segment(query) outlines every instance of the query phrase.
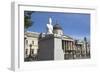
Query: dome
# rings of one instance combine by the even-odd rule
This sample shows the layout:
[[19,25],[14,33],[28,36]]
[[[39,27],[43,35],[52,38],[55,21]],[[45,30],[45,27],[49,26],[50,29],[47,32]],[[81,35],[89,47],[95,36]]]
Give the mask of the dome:
[[62,28],[59,24],[55,24],[53,27],[53,29],[58,29],[62,30]]
[[63,35],[63,31],[61,26],[59,24],[55,24],[53,27],[53,32],[54,34]]

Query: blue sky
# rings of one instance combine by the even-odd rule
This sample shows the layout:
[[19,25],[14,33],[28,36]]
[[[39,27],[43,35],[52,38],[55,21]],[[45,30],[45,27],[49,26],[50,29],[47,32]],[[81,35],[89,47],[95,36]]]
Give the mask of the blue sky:
[[55,25],[57,23],[63,28],[64,34],[78,39],[79,38],[80,39],[85,37],[90,38],[90,14],[86,14],[80,13],[82,14],[78,13],[66,13],[52,12],[36,12],[32,14],[32,20],[34,23],[30,28],[29,26],[28,31],[39,32],[46,32],[46,25],[48,22],[49,17],[53,18],[52,19],[53,25]]

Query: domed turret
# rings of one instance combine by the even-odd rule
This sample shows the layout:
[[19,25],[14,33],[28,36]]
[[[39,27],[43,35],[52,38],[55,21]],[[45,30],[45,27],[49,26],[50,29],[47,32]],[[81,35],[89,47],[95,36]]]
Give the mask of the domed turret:
[[55,24],[53,27],[53,32],[54,34],[63,35],[63,31],[62,27],[58,24]]
[[62,30],[62,28],[59,24],[55,24],[53,27],[53,29],[58,29]]

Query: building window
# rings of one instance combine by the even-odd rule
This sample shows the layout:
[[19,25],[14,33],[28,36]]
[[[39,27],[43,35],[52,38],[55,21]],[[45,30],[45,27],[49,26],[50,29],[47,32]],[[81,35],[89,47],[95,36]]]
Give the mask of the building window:
[[31,49],[31,54],[34,54],[34,49]]
[[26,44],[28,47],[28,40],[26,40]]
[[33,46],[34,45],[34,41],[32,41]]
[[27,55],[28,54],[28,50],[27,48],[25,54]]

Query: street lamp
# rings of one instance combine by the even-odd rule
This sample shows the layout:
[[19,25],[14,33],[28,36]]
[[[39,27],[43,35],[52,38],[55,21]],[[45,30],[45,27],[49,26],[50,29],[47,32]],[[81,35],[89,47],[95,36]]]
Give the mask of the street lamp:
[[33,59],[32,55],[31,54],[32,44],[28,45],[30,46],[30,54],[29,55],[26,59],[26,61],[32,61]]
[[86,58],[87,56],[87,39],[88,38],[84,37],[85,44],[86,54]]
[[28,45],[30,46],[30,52],[29,57],[32,57],[31,53],[32,45],[33,44]]
[[26,44],[25,46],[26,40],[28,38],[24,37],[24,61],[26,58],[26,52],[25,54],[26,50],[25,51],[26,48]]

